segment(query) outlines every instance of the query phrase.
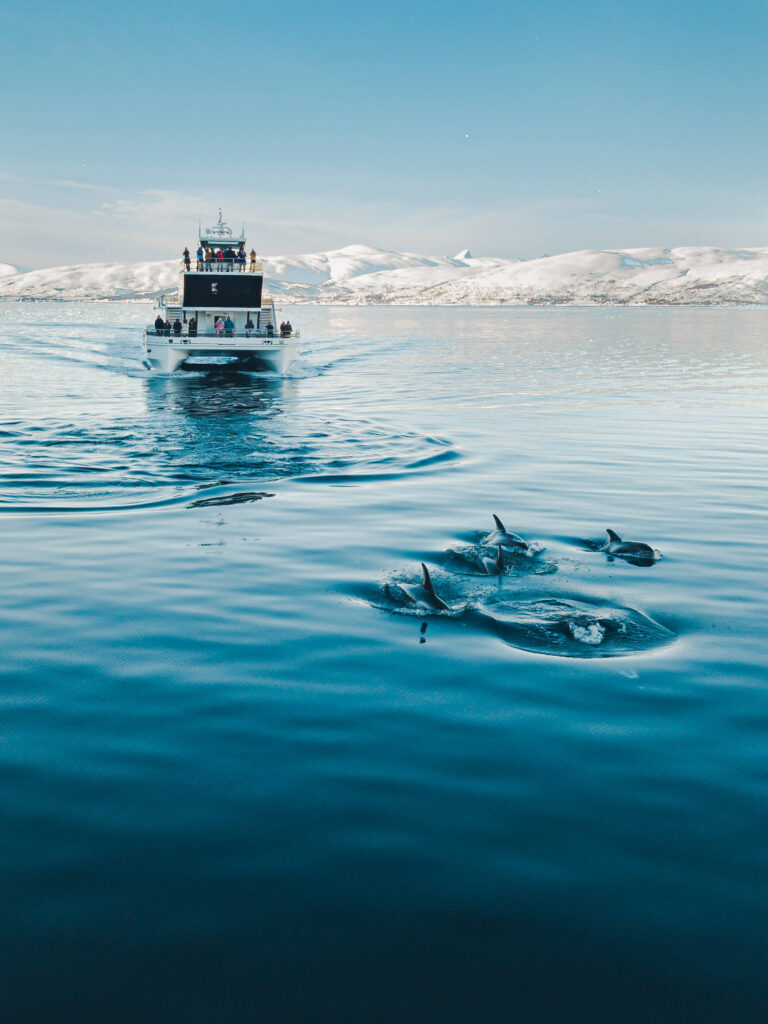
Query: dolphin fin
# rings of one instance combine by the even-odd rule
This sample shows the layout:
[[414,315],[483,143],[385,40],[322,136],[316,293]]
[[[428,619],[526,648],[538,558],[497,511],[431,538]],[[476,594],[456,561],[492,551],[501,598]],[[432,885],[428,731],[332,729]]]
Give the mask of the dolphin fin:
[[501,545],[497,545],[497,550],[496,565],[500,574],[504,573],[504,564],[503,553]]
[[617,542],[621,543],[621,537],[614,531],[610,529],[606,530],[609,540],[612,543]]
[[493,518],[495,522],[497,529],[506,532],[505,528],[503,524],[497,515],[493,514]]
[[436,596],[429,572],[425,564],[421,563],[423,571],[423,586],[427,591]]

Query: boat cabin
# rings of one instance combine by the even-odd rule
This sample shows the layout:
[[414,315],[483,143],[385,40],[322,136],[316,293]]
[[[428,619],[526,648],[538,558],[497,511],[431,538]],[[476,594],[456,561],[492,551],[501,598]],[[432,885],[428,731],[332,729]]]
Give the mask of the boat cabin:
[[213,337],[221,334],[221,328],[217,329],[217,321],[230,321],[234,327],[226,331],[229,336],[273,337],[276,332],[274,303],[263,295],[263,263],[257,259],[255,251],[247,252],[244,229],[237,235],[223,219],[220,208],[218,224],[198,231],[199,241],[197,249],[182,260],[177,305],[167,300],[159,304],[171,326],[177,321],[181,324],[180,334]]

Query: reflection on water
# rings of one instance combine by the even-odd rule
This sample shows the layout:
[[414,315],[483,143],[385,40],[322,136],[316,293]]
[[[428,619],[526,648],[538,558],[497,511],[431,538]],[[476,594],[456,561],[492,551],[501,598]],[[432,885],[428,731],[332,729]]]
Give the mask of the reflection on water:
[[166,375],[148,375],[144,382],[148,415],[155,422],[170,413],[187,416],[195,420],[214,417],[218,420],[248,420],[280,410],[274,408],[284,394],[288,400],[295,398],[296,388],[291,381],[277,376],[259,375],[221,368],[204,372],[183,371]]

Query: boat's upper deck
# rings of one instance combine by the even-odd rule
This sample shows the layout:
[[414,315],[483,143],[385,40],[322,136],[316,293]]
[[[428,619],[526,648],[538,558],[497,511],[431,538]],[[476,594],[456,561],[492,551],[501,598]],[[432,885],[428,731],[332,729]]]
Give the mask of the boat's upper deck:
[[227,310],[259,310],[262,304],[263,264],[253,249],[246,251],[245,230],[236,236],[223,220],[220,208],[218,222],[214,227],[199,230],[199,243],[194,253],[185,247],[180,269],[179,296],[182,309]]
[[199,230],[199,243],[195,254],[189,254],[187,249],[181,266],[185,273],[246,273],[263,274],[263,263],[257,257],[255,250],[247,251],[244,227],[237,236],[223,220],[221,208],[219,212],[219,220],[215,226]]

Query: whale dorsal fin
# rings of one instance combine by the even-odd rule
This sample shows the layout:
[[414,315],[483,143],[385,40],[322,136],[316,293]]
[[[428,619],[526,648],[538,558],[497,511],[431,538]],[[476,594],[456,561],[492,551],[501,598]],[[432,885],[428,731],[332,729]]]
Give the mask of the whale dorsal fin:
[[506,532],[505,528],[502,522],[497,515],[493,514],[493,518],[495,522],[497,529],[502,530],[500,531]]
[[423,571],[423,587],[429,592],[434,595],[435,593],[434,589],[429,572],[425,564],[421,562]]
[[496,564],[499,571],[501,574],[504,570],[504,564],[503,553],[501,545],[497,545],[497,551]]
[[610,542],[621,542],[621,537],[614,531],[610,529],[606,530]]

